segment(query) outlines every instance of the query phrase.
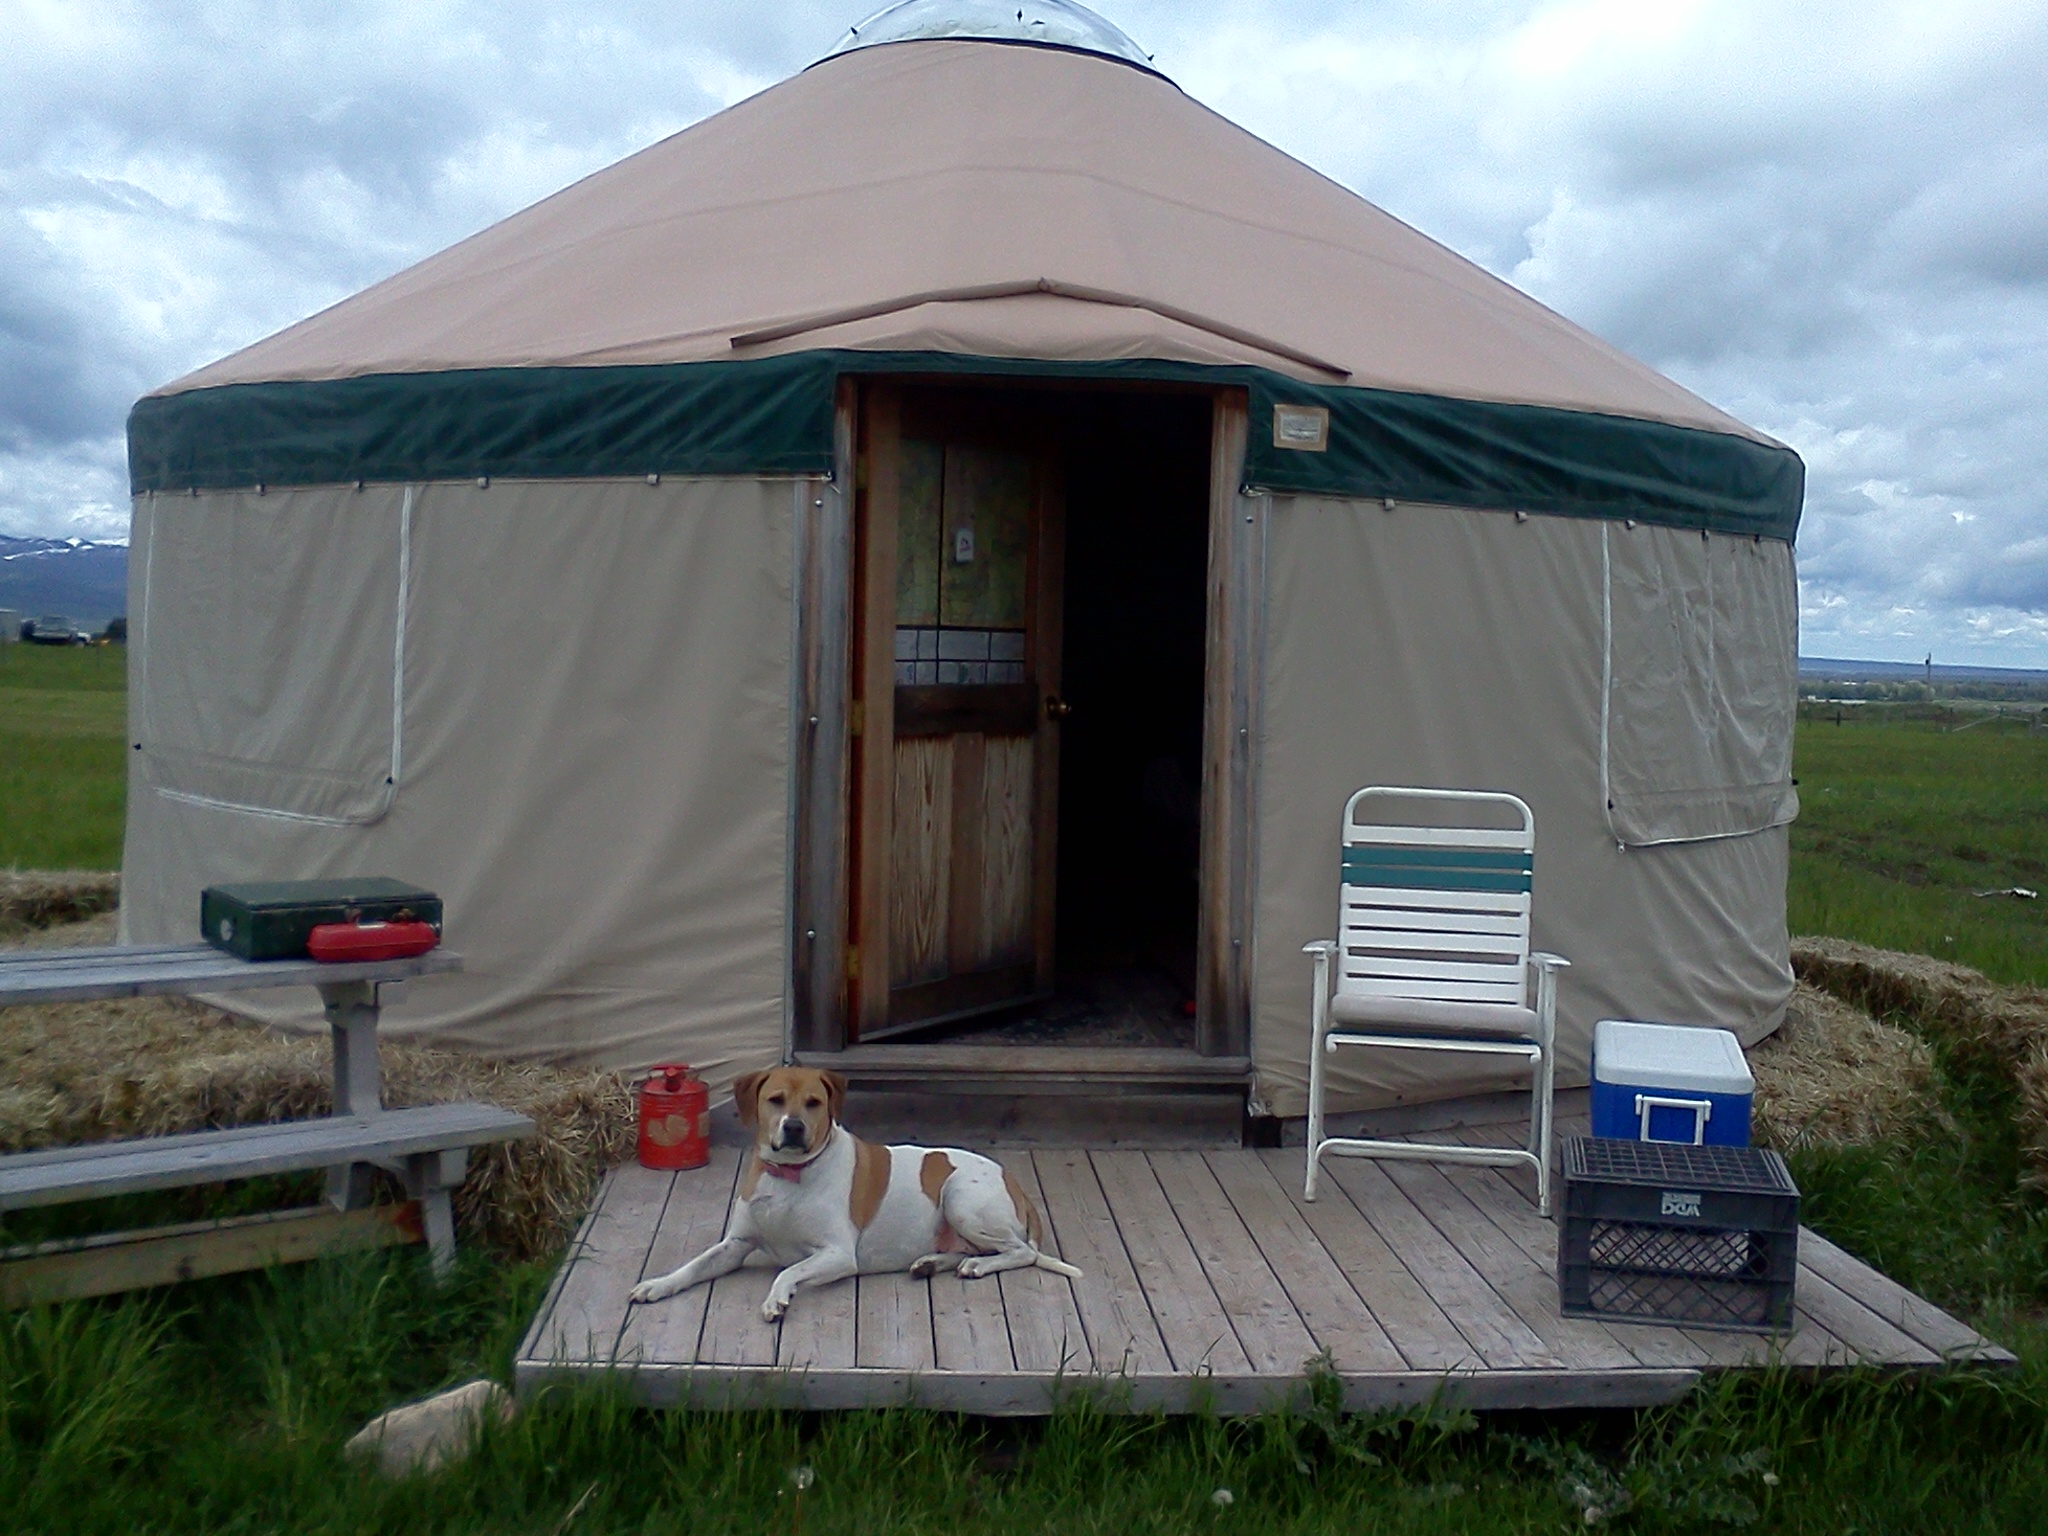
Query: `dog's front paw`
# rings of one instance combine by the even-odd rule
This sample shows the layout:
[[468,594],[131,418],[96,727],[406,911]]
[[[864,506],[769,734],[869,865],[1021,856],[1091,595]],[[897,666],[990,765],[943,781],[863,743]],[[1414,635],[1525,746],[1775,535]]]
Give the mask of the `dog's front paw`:
[[982,1278],[987,1271],[986,1260],[978,1255],[961,1260],[957,1272],[962,1279]]
[[665,1280],[651,1280],[636,1285],[632,1290],[629,1298],[632,1303],[643,1304],[664,1300],[675,1293],[675,1288]]
[[761,1308],[761,1314],[765,1322],[772,1324],[780,1322],[788,1311],[790,1301],[788,1297],[771,1294],[764,1302]]

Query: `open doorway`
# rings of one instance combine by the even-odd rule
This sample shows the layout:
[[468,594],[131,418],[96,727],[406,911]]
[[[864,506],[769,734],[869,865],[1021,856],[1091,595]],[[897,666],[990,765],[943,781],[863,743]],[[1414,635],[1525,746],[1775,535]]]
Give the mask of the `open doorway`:
[[990,403],[1007,398],[1038,424],[1055,461],[1062,512],[1058,749],[1052,975],[1032,998],[890,1033],[903,1040],[1109,1047],[1193,1047],[1199,918],[1212,402],[1202,393],[988,391]]

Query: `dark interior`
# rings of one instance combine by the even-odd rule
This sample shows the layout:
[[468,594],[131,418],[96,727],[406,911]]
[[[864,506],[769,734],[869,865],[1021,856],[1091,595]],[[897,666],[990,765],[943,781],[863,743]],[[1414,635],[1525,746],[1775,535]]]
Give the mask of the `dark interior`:
[[1073,709],[1061,728],[1057,911],[1058,994],[1047,1003],[949,1027],[947,1038],[1000,1038],[1031,1044],[1192,1046],[1199,891],[1200,814],[1211,403],[1199,394],[1090,392],[1059,397],[1056,410],[1064,446],[1066,541],[1062,694]]

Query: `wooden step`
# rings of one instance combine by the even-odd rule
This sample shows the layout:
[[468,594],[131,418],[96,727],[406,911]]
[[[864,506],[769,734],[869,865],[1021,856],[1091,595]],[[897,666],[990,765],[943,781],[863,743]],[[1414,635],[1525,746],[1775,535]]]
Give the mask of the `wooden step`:
[[860,1044],[836,1051],[798,1052],[797,1064],[839,1071],[856,1087],[929,1085],[936,1091],[1060,1094],[1071,1092],[1190,1090],[1241,1091],[1249,1081],[1251,1060],[1244,1056],[1205,1056],[1193,1051],[1169,1048],[1096,1048],[1049,1046],[991,1046],[948,1044]]

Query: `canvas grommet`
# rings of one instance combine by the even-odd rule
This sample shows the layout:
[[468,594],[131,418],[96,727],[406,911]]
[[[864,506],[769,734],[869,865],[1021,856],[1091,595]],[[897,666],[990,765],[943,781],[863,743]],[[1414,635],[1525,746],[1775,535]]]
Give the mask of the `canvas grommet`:
[[488,475],[476,477],[476,484],[477,488],[482,489],[488,488],[490,482]]
[[266,494],[266,485],[262,482],[257,482],[254,487],[254,493],[260,497]]
[[353,490],[359,493],[364,490],[365,482],[361,479],[356,479],[353,483]]
[[1525,510],[1517,510],[1514,514],[1514,518],[1517,523],[1527,523],[1529,515]]
[[1383,510],[1390,512],[1394,511],[1397,505],[1395,499],[1391,497],[1383,497],[1382,502]]
[[1625,519],[1625,528],[1632,530],[1636,528],[1637,524],[1635,519]]
[[655,486],[659,484],[660,478],[660,474],[651,472],[646,475],[646,483],[650,486]]

